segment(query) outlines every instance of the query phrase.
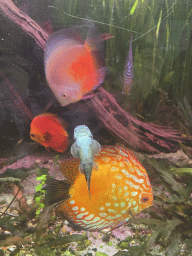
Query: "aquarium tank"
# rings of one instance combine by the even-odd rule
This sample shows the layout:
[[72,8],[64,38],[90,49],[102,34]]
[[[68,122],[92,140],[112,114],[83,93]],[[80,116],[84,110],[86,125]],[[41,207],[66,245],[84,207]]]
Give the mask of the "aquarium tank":
[[48,0],[0,0],[0,194],[0,255],[32,255],[36,256],[52,255],[117,256],[130,255],[139,256],[160,255],[165,256],[192,255],[192,12],[192,0],[186,0]]

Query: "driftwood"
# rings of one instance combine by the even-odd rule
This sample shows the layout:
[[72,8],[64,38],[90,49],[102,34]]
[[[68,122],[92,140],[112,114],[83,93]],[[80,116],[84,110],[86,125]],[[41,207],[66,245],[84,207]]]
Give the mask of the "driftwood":
[[[160,151],[168,152],[172,152],[177,151],[180,147],[179,143],[183,143],[191,146],[192,145],[191,141],[187,138],[182,137],[180,132],[175,130],[170,127],[166,127],[158,125],[151,123],[145,123],[140,121],[135,118],[130,114],[122,109],[118,104],[113,96],[101,87],[97,89],[97,92],[92,92],[90,99],[88,99],[86,103],[89,107],[93,109],[97,116],[108,130],[110,130],[114,133],[120,138],[133,148],[137,150],[142,150],[146,152],[153,153],[157,153]],[[34,38],[37,44],[43,49],[49,36],[47,32],[42,29],[39,25],[24,13],[15,6],[11,0],[0,0],[0,9],[4,15],[20,26],[24,31]],[[82,104],[82,101],[75,104]]]
[[18,25],[28,34],[35,39],[36,43],[42,48],[44,49],[46,42],[49,36],[49,34],[43,30],[40,26],[27,15],[16,7],[16,5],[10,0],[0,0],[0,8],[1,12],[11,20]]

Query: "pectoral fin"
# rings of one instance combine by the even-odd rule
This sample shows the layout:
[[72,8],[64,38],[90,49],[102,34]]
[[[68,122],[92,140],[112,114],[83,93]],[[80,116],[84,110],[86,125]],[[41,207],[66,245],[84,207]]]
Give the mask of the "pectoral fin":
[[49,152],[51,152],[51,148],[49,147],[45,147],[45,149]]
[[79,146],[78,148],[76,141],[71,147],[71,154],[76,158],[80,157],[79,156]]
[[93,152],[94,156],[95,155],[99,154],[101,147],[99,143],[100,142],[95,141],[97,140],[92,140],[92,144],[91,145]]
[[92,170],[94,170],[98,171],[99,169],[98,165],[94,162],[92,164]]
[[82,175],[83,174],[85,173],[84,167],[84,164],[81,163],[79,166],[79,169]]

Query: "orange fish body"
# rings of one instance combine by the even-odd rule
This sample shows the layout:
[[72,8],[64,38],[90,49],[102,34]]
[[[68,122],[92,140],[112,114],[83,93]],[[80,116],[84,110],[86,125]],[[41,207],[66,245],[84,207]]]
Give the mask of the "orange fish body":
[[62,29],[50,35],[46,45],[44,58],[45,68],[45,72],[48,84],[57,99],[62,106],[78,101],[86,94],[98,86],[104,81],[105,71],[103,67],[103,61],[101,57],[102,54],[96,54],[101,51],[103,47],[103,41],[111,37],[105,34],[101,35],[93,25],[87,32],[88,35],[86,40],[82,39],[83,26],[78,26],[72,28]]
[[142,166],[129,150],[124,147],[116,146],[104,146],[100,151],[99,155],[95,156],[94,160],[100,170],[93,170],[91,180],[90,196],[87,187],[85,177],[79,171],[79,160],[75,159],[68,160],[61,165],[61,170],[65,176],[72,184],[69,188],[68,193],[68,198],[63,201],[57,209],[58,212],[62,213],[74,224],[82,229],[91,230],[100,230],[104,228],[113,228],[122,224],[132,217],[132,216],[153,204],[153,197],[152,190],[148,176],[145,170]]
[[47,149],[51,148],[52,149],[59,152],[64,152],[67,150],[68,144],[68,135],[63,126],[61,121],[58,119],[56,115],[49,113],[45,113],[35,117],[32,121],[30,127],[30,135],[31,139],[41,144]]

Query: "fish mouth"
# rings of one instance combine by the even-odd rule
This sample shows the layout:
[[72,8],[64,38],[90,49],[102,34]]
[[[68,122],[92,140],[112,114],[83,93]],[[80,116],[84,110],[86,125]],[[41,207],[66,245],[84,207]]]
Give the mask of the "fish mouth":
[[60,93],[58,100],[61,106],[65,106],[70,104],[73,103],[74,103],[80,99],[73,99],[72,97],[68,96],[64,93],[62,93],[61,95]]
[[41,143],[45,141],[44,138],[39,136],[38,134],[30,133],[30,138],[34,141],[38,143]]
[[55,95],[61,106],[65,106],[71,103],[73,103],[79,101],[82,97],[83,96],[81,92],[81,88],[79,84],[67,85],[64,84],[60,90],[56,91],[55,90]]
[[74,139],[76,139],[80,137],[89,136],[91,137],[92,135],[88,127],[84,125],[80,125],[76,127],[74,131]]

